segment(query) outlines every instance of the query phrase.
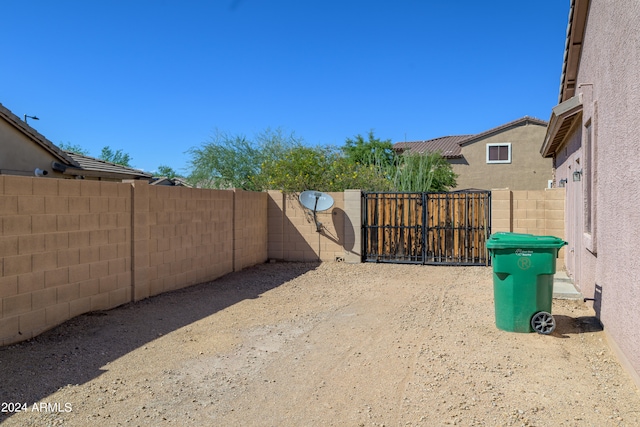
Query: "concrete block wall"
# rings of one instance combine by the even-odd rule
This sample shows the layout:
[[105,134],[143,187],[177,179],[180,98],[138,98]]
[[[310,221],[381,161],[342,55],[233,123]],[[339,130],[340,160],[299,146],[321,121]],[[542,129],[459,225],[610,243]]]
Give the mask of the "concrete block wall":
[[250,192],[239,190],[235,190],[234,224],[233,229],[234,254],[233,259],[234,263],[233,267],[233,271],[238,271],[250,266],[265,262],[268,258],[268,217],[267,213],[268,199],[267,193],[261,192]]
[[246,192],[151,186],[144,182],[125,183],[12,176],[0,176],[0,346],[28,339],[73,317],[91,311],[104,310],[164,292],[213,280],[225,274],[267,260],[267,194]]
[[334,198],[334,204],[332,208],[326,211],[317,213],[317,220],[322,223],[322,231],[318,232],[311,212],[299,203],[298,196],[293,194],[287,195],[279,191],[269,191],[268,212],[269,239],[268,250],[270,259],[293,261],[344,261],[346,255],[345,246],[349,245],[349,236],[353,236],[353,231],[345,233],[345,224],[352,225],[351,217],[359,218],[360,204],[357,205],[357,212],[345,212],[344,193],[328,193]]
[[[291,261],[361,261],[361,194],[359,190],[331,194],[335,202],[331,209],[316,214],[323,228],[318,232],[311,212],[300,205],[297,195],[286,195],[279,191],[263,193],[152,186],[144,182],[124,183],[27,177],[0,176],[0,346],[28,339],[81,313],[106,309],[176,289],[213,280],[225,274],[271,259]],[[564,237],[564,188],[539,191],[512,191],[492,190],[492,232],[507,231]]]
[[362,194],[361,190],[345,190],[344,197],[344,209],[345,213],[344,226],[344,242],[345,262],[352,263],[358,263],[362,262]]
[[0,344],[4,345],[28,339],[75,316],[90,311],[109,309],[131,300],[131,186],[127,184],[95,181],[65,180],[12,176],[0,176],[0,272]]
[[[564,239],[565,235],[565,223],[564,219],[565,205],[565,188],[554,188],[545,190],[523,191],[512,191],[508,189],[492,189],[492,224],[491,228],[492,232],[508,232],[555,236]],[[559,260],[564,259],[564,249],[560,249]]]
[[284,224],[286,219],[285,212],[285,198],[283,192],[273,190],[268,191],[267,208],[268,213],[267,217],[268,237],[268,257],[271,259],[280,260],[284,260]]
[[140,187],[147,187],[148,199],[141,202],[148,205],[147,220],[148,231],[142,233],[148,235],[147,254],[148,259],[147,266],[146,283],[136,283],[136,299],[142,298],[212,280],[233,271],[233,212],[234,195],[233,191],[197,189],[182,187],[150,186],[146,182],[135,183],[136,198]]

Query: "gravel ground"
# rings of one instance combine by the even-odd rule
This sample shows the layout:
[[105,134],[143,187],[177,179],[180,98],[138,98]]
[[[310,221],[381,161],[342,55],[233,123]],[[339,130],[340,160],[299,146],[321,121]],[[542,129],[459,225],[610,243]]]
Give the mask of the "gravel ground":
[[103,312],[82,315],[30,341],[0,349],[0,403],[0,421],[7,426],[165,425],[188,426],[447,426],[640,426],[640,393],[609,348],[592,310],[579,301],[554,300],[553,313],[558,326],[552,335],[508,333],[494,326],[492,268],[330,263],[278,263],[260,265],[211,282]]

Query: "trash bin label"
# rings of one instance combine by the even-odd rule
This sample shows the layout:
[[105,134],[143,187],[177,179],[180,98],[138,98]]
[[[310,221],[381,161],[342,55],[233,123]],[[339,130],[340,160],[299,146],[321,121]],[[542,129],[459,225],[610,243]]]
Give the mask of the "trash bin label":
[[530,250],[516,249],[515,254],[518,256],[528,256],[526,257],[532,256],[533,252],[534,251]]
[[518,259],[517,263],[518,267],[522,270],[526,270],[530,268],[531,266],[531,259],[527,257],[522,257]]

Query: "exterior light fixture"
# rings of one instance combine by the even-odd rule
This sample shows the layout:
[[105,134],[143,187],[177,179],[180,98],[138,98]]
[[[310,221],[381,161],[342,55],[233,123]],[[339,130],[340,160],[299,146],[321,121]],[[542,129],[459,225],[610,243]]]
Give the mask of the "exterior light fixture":
[[558,186],[562,188],[566,186],[566,184],[568,181],[568,179],[566,178],[559,180]]
[[581,181],[582,170],[577,171],[573,172],[573,180],[574,182]]
[[28,123],[27,119],[30,118],[34,120],[38,120],[40,119],[36,116],[30,116],[26,114],[24,114],[24,119],[25,123]]

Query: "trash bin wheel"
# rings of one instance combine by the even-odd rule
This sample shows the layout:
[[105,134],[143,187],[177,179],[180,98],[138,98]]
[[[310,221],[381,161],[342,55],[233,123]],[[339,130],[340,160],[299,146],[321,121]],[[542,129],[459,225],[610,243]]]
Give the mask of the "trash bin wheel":
[[532,317],[531,321],[531,325],[534,330],[535,331],[541,334],[551,334],[554,330],[556,325],[555,320],[551,314],[547,312],[542,311],[537,313]]

